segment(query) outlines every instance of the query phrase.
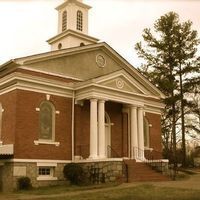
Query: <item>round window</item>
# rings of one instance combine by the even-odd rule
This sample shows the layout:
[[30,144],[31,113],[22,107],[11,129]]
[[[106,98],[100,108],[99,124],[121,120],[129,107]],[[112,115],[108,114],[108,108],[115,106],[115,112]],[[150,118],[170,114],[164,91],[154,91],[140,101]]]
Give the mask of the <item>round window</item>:
[[62,49],[62,44],[60,43],[59,42],[58,47],[59,50]]

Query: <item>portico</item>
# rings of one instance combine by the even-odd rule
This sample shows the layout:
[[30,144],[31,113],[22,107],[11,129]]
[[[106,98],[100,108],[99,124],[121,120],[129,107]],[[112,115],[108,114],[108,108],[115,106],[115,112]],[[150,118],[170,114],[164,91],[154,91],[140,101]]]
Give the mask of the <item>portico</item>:
[[[92,98],[91,100],[90,98],[90,154],[89,158],[92,159],[103,159],[107,157],[107,152],[106,154],[107,148],[106,144],[105,125],[105,100]],[[143,107],[135,105],[127,105],[127,111],[129,116],[130,126],[130,137],[128,137],[128,143],[130,143],[130,146],[128,150],[131,159],[144,160],[144,144],[143,119],[144,111]]]
[[[121,115],[121,121],[118,123],[122,123],[123,119],[123,111],[127,116],[127,124],[123,124],[122,126],[127,126],[126,139],[125,143],[127,150],[127,155],[120,155],[129,159],[135,159],[139,161],[144,161],[145,158],[144,153],[145,148],[144,135],[144,116],[146,112],[149,112],[150,108],[154,112],[160,113],[163,106],[163,104],[159,103],[153,105],[151,101],[145,99],[153,96],[140,84],[134,82],[133,78],[128,74],[122,70],[113,74],[109,76],[104,76],[100,78],[93,79],[92,81],[85,83],[81,83],[77,84],[75,99],[82,102],[87,101],[89,102],[89,107],[90,111],[89,116],[90,125],[89,132],[89,159],[93,160],[102,159],[109,159],[110,156],[107,151],[108,145],[106,133],[109,130],[112,136],[115,134],[113,130],[118,124],[113,123],[112,118],[110,124],[112,124],[109,129],[106,129],[105,118],[106,112],[107,114],[106,105],[109,103],[116,103],[122,106],[122,109],[117,112]],[[122,136],[122,129],[121,132],[116,139],[120,140]],[[114,151],[113,145],[111,139],[110,145]],[[125,148],[118,145],[116,148]]]

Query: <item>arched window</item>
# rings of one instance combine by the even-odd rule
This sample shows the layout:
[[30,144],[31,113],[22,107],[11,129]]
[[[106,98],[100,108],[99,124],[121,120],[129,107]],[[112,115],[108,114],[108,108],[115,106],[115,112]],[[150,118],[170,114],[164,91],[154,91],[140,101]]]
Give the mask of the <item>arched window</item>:
[[62,31],[65,31],[67,28],[67,11],[64,11],[62,15]]
[[40,130],[39,131],[39,139],[41,140],[54,141],[55,139],[55,108],[53,104],[51,102],[47,101],[43,101],[40,105],[39,123]]
[[150,143],[149,128],[149,123],[146,117],[144,117],[144,146],[146,147],[150,147]]
[[81,11],[77,11],[77,30],[78,30],[82,31],[83,29],[83,13]]

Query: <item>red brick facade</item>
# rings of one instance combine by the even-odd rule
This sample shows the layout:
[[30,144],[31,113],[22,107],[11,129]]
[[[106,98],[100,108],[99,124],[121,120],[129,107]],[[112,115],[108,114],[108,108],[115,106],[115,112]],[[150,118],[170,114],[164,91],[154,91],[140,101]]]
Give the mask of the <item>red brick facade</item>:
[[0,101],[4,110],[2,117],[2,129],[1,138],[5,145],[6,144],[13,144],[15,140],[16,121],[16,109],[17,91],[13,91],[2,95],[0,95]]
[[[22,159],[40,159],[71,160],[72,148],[72,137],[71,139],[72,131],[71,129],[72,125],[72,100],[69,98],[55,96],[51,95],[50,100],[60,114],[56,114],[55,123],[55,142],[60,142],[59,146],[48,144],[43,144],[35,145],[33,141],[38,140],[39,132],[39,111],[36,110],[42,101],[46,100],[46,94],[20,90],[16,90],[0,96],[0,98],[4,111],[2,120],[2,139],[5,144],[9,144],[14,143],[14,157]],[[105,109],[110,118],[111,124],[111,144],[112,148],[119,157],[128,157],[128,114],[123,112],[123,104],[111,102],[106,102]],[[89,101],[85,101],[83,105],[75,105],[74,129],[75,137],[75,155],[81,155],[85,158],[89,158],[90,130],[90,105]],[[146,113],[146,117],[151,125],[150,130],[150,148],[152,148],[156,151],[161,152],[162,147],[161,144],[161,138],[160,115],[150,113]]]
[[150,125],[149,132],[150,138],[150,148],[153,148],[154,151],[153,152],[154,159],[157,159],[162,158],[162,147],[161,130],[161,115],[150,113],[146,113],[146,117]]
[[40,103],[46,99],[46,95],[44,94],[33,92],[17,90],[1,96],[1,100],[4,110],[2,122],[2,139],[5,144],[10,144],[14,143],[14,158],[27,159],[41,159],[64,160],[71,160],[71,107],[72,101],[68,98],[60,97],[51,95],[50,100],[52,102],[59,114],[56,114],[55,121],[55,141],[61,144],[58,146],[47,144],[43,144],[35,145],[34,141],[39,139],[39,112],[35,110],[40,106]]

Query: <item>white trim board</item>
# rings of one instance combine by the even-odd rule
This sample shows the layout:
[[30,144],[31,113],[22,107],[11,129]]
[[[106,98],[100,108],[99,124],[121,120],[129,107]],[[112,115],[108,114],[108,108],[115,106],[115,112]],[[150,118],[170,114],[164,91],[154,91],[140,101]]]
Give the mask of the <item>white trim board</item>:
[[31,68],[31,67],[22,66],[20,67],[19,68],[19,69],[23,69],[28,71],[40,73],[47,75],[49,75],[57,77],[69,79],[79,81],[85,81],[82,79],[70,76],[62,75],[63,74],[58,74],[50,72],[48,72],[36,69]]
[[7,162],[11,162],[18,163],[16,162],[23,163],[59,163],[57,164],[61,163],[60,164],[70,163],[73,161],[69,160],[52,160],[38,159],[18,159],[14,158],[16,159],[11,159],[7,161],[8,160],[4,160]]

